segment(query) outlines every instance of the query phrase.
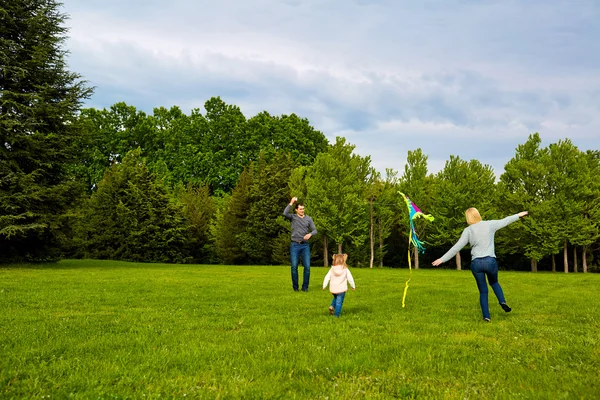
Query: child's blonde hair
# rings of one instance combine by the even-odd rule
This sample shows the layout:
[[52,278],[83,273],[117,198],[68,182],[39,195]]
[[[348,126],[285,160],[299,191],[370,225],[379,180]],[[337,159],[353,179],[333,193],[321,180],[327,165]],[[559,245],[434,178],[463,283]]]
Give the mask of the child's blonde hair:
[[343,267],[347,267],[346,262],[347,258],[347,254],[343,254],[339,253],[333,255],[332,265],[342,265]]
[[469,225],[477,223],[482,221],[482,218],[479,212],[476,208],[470,208],[465,211],[466,220]]

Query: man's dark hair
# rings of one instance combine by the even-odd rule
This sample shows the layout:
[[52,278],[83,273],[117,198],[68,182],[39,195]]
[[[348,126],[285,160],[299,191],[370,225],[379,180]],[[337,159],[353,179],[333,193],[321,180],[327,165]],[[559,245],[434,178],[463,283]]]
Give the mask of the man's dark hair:
[[297,202],[296,205],[296,209],[301,206],[305,207],[304,206],[304,203],[300,202]]

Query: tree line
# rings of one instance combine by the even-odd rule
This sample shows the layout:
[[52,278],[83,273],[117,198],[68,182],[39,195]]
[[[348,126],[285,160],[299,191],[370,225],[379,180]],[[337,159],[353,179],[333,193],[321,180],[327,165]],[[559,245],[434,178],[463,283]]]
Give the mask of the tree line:
[[[443,254],[458,238],[465,226],[464,209],[477,207],[485,219],[494,219],[528,209],[531,217],[498,233],[496,252],[504,268],[563,271],[593,270],[600,246],[600,151],[581,151],[567,138],[542,148],[540,135],[535,133],[519,146],[498,177],[489,165],[451,155],[439,173],[428,171],[428,157],[418,148],[409,152],[403,173],[387,169],[383,175],[372,167],[370,158],[356,154],[354,146],[339,136],[332,144],[305,119],[294,114],[275,116],[265,111],[247,119],[239,108],[215,96],[187,115],[179,107],[155,108],[150,115],[122,102],[105,109],[81,108],[93,92],[81,76],[66,69],[64,16],[54,0],[8,1],[0,14],[0,144],[0,263],[53,261],[65,257],[177,263],[288,264],[289,224],[281,214],[292,195],[299,197],[314,220],[320,233],[312,240],[314,264],[328,265],[332,252],[347,252],[352,266],[407,266],[409,214],[399,192],[405,193],[424,211],[435,216],[435,222],[416,221],[417,234],[427,244],[426,254],[413,253],[415,267],[421,267]],[[468,250],[462,250],[452,267],[459,269],[468,266]]]

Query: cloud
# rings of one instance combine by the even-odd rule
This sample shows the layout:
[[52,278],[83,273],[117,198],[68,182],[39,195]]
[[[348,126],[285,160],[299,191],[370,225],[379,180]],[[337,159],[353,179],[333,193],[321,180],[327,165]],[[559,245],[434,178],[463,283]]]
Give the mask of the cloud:
[[331,140],[344,135],[361,155],[369,155],[379,170],[389,167],[402,171],[407,151],[421,147],[430,157],[430,171],[439,170],[451,154],[493,165],[498,174],[514,153],[514,148],[538,130],[546,143],[569,137],[583,149],[598,148],[600,97],[600,52],[594,50],[600,37],[600,10],[592,0],[578,2],[576,6],[560,2],[449,1],[409,2],[355,0],[221,1],[206,4],[188,0],[124,2],[112,0],[79,2],[67,0],[65,11],[71,14],[70,66],[98,87],[88,106],[107,107],[121,100],[149,112],[155,107],[177,105],[185,109],[200,108],[211,96],[220,96],[228,103],[238,105],[248,118],[264,110],[272,114],[296,114],[307,118]]

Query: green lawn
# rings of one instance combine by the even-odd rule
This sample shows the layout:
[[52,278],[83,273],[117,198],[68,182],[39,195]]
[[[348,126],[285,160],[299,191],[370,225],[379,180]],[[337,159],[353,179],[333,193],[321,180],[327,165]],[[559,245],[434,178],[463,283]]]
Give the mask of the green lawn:
[[499,398],[560,399],[598,398],[600,393],[600,274],[529,273],[500,271],[500,280],[513,312],[504,314],[490,293],[492,324],[481,321],[476,284],[469,271],[435,270],[414,270],[404,309],[400,306],[407,269],[352,269],[358,290],[348,292],[340,320],[329,316],[330,293],[320,290],[326,268],[313,267],[310,293],[292,292],[288,267],[250,267],[144,264],[105,261],[69,260],[53,265],[0,268],[0,398],[8,398],[276,398],[337,399],[356,398],[437,398],[460,399]]

